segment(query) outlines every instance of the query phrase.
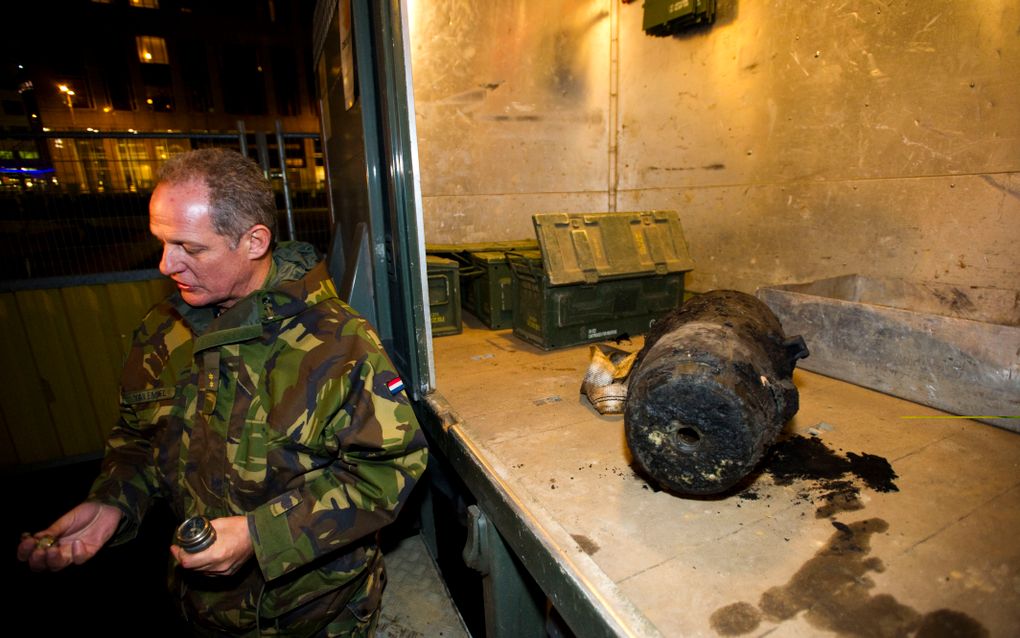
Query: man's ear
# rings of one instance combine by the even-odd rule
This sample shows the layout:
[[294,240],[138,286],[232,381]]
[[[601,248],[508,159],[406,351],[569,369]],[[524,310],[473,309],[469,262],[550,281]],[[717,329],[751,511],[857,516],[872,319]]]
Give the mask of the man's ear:
[[248,258],[252,260],[256,260],[260,259],[268,253],[271,245],[272,238],[272,234],[267,226],[260,224],[256,224],[246,231],[248,248]]

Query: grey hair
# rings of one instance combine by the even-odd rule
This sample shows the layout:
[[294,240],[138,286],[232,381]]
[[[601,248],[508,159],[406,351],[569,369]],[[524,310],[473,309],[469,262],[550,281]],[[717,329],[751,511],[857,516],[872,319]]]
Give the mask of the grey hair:
[[220,235],[226,237],[235,248],[242,235],[255,224],[262,224],[269,228],[274,244],[277,232],[277,220],[275,198],[270,184],[257,164],[236,151],[222,148],[208,148],[189,151],[173,156],[161,168],[157,177],[160,184],[177,185],[199,181],[207,186],[213,228]]

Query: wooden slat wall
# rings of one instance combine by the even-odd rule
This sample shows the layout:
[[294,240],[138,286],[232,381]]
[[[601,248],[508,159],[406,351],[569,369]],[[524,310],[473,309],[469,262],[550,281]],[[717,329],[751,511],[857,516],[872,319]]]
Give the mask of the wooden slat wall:
[[45,389],[48,385],[39,373],[16,298],[16,293],[5,293],[0,296],[0,354],[0,387],[2,391],[0,407],[4,416],[4,423],[13,445],[13,455],[16,463],[25,463],[63,457],[63,453],[49,411],[50,400]]
[[59,460],[79,455],[101,452],[107,434],[117,420],[117,397],[120,369],[129,345],[132,332],[148,308],[171,291],[171,283],[163,278],[144,281],[102,284],[0,293],[0,466],[7,467],[24,464]]

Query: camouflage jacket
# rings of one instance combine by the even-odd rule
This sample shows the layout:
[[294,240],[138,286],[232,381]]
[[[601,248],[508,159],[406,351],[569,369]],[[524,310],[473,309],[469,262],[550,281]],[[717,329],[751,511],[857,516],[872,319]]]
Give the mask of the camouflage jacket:
[[201,625],[231,631],[255,628],[257,607],[262,618],[274,618],[332,592],[350,591],[376,557],[374,532],[393,520],[426,465],[425,442],[396,372],[371,327],[339,299],[326,270],[307,244],[279,245],[265,285],[217,317],[214,309],[188,307],[177,292],[150,310],[135,333],[121,381],[121,419],[109,437],[101,472],[89,497],[118,507],[125,513],[113,543],[132,538],[152,499],[166,497],[179,520],[198,514],[211,518],[246,515],[256,557],[232,577],[208,577],[172,569],[171,582],[189,619]]

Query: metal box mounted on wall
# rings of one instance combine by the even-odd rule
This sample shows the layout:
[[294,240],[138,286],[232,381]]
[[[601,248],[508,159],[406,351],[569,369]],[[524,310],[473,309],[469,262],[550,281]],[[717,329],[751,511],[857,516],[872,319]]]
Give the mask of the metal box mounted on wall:
[[643,334],[653,321],[683,301],[683,275],[694,268],[677,214],[673,211],[579,214],[554,213],[533,215],[533,220],[541,251],[507,254],[514,279],[513,323],[515,336],[546,349],[616,338],[624,334]]
[[649,35],[662,36],[671,35],[696,25],[708,25],[714,22],[716,14],[716,0],[645,0],[644,7],[643,28]]

